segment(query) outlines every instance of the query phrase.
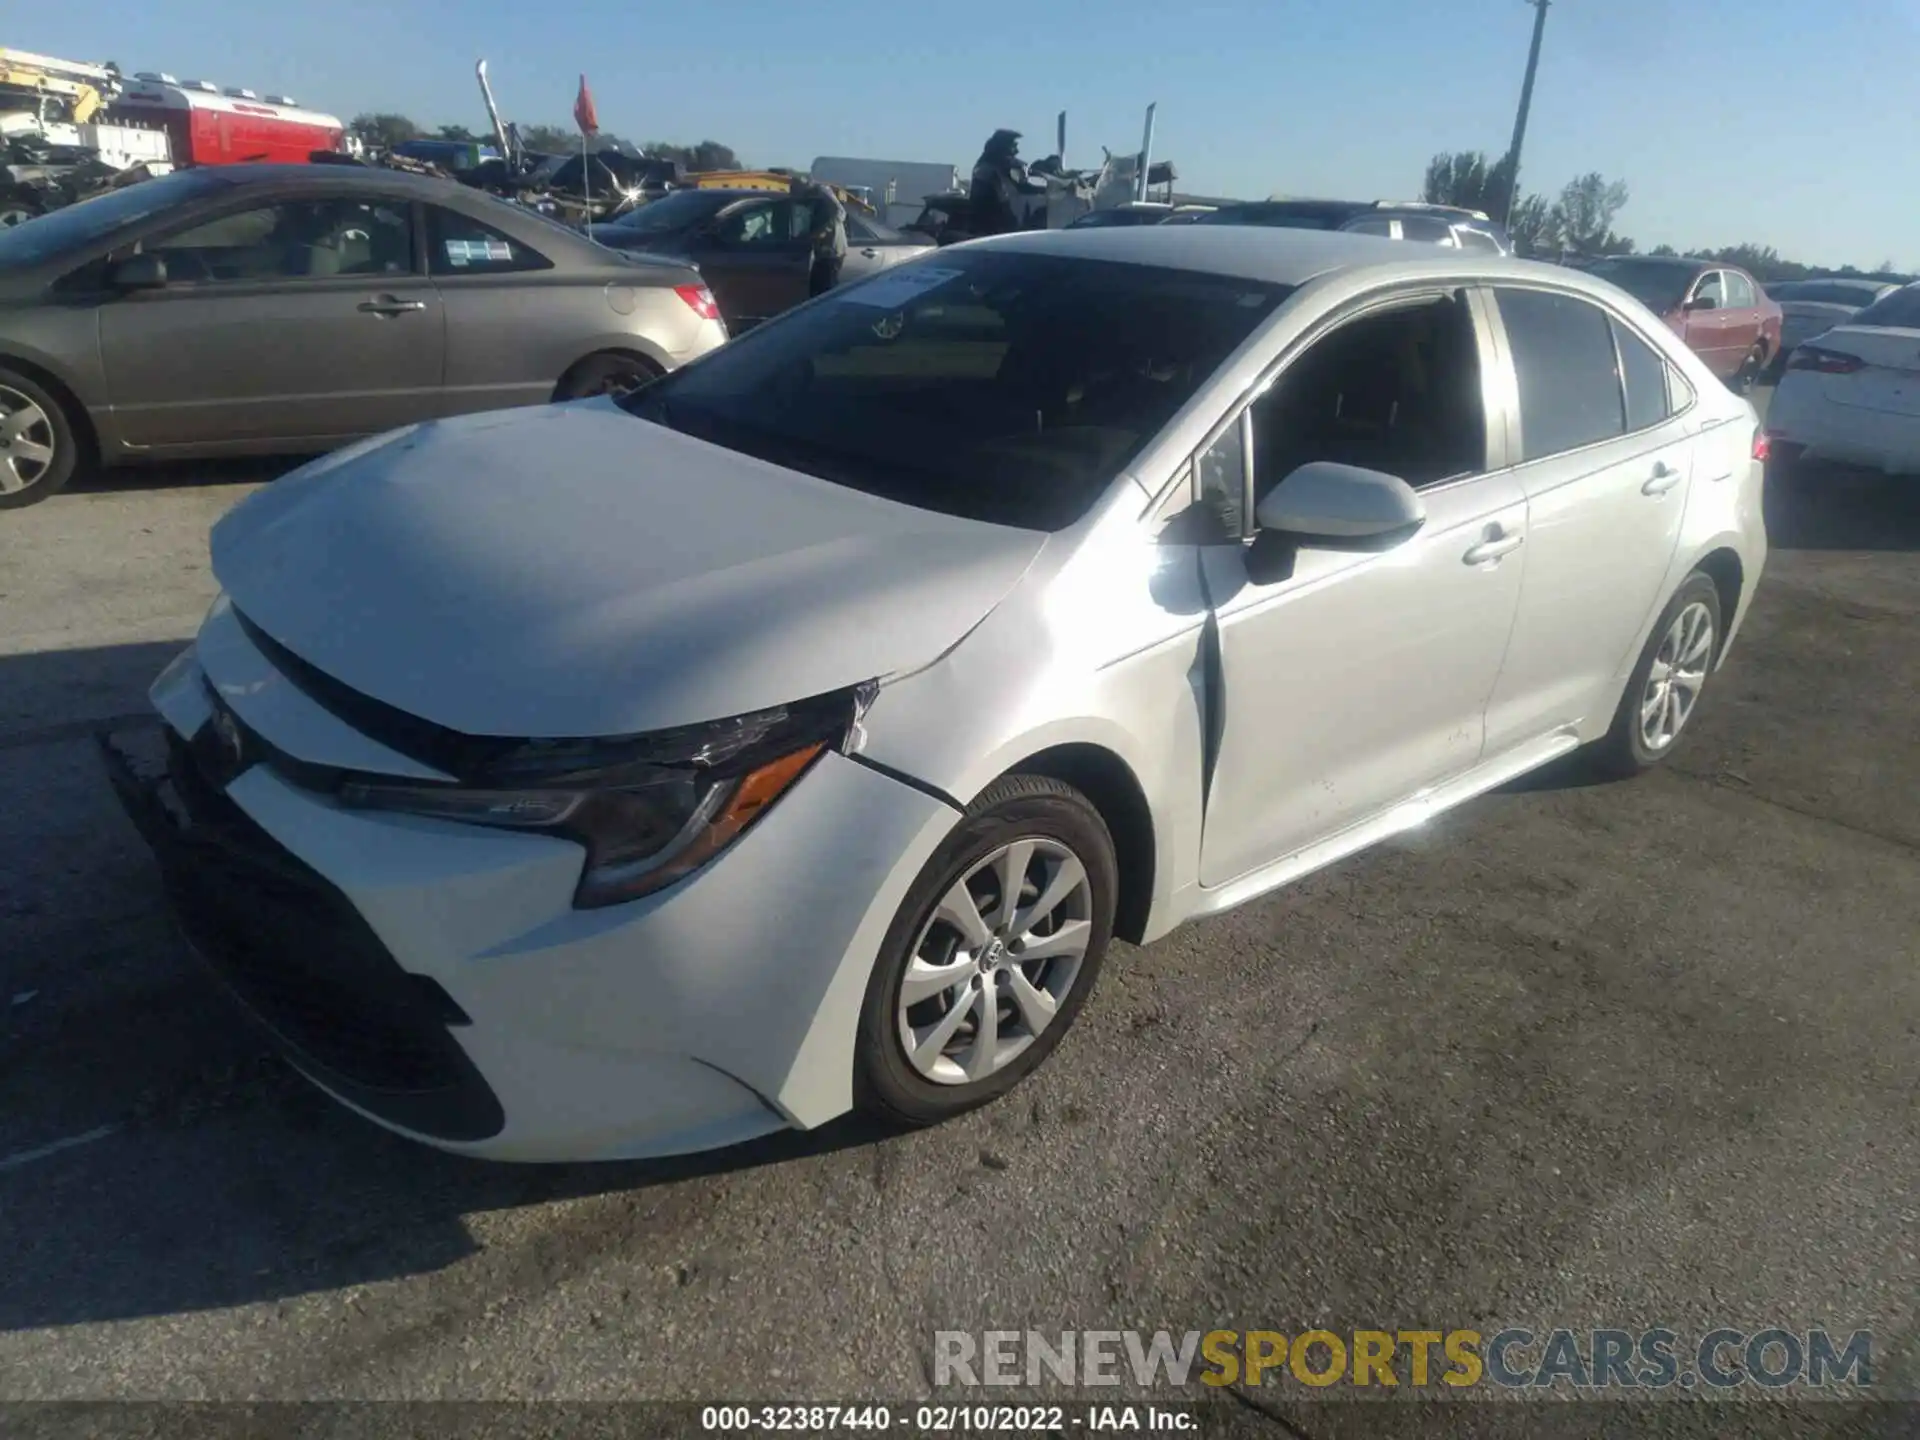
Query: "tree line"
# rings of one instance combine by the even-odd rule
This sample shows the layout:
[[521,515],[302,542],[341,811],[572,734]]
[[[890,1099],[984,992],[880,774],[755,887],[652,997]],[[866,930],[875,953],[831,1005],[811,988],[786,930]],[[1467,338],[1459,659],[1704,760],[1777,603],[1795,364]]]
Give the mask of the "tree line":
[[[494,143],[492,134],[480,134],[459,123],[423,127],[405,115],[389,112],[370,112],[357,115],[346,125],[349,132],[371,148],[388,149],[407,140],[424,139],[486,144]],[[688,146],[658,141],[639,145],[613,133],[601,131],[588,141],[591,150],[610,149],[644,153],[665,159],[678,160],[690,171],[742,169],[742,164],[731,147],[708,139]],[[548,124],[520,125],[520,139],[528,150],[538,153],[569,153],[579,150],[582,138],[575,128]]]
[[[1639,253],[1633,238],[1615,233],[1613,224],[1629,201],[1628,184],[1591,172],[1569,181],[1552,201],[1540,194],[1525,194],[1515,199],[1508,227],[1518,253],[1543,258],[1571,256],[1628,255]],[[1510,155],[1490,162],[1483,151],[1440,153],[1428,163],[1421,196],[1428,203],[1461,206],[1500,217],[1514,184]],[[1681,251],[1663,243],[1643,253],[1653,256],[1707,259],[1740,266],[1763,283],[1827,275],[1907,281],[1910,277],[1896,273],[1891,258],[1868,271],[1849,265],[1835,269],[1813,266],[1782,257],[1774,247],[1746,243],[1718,248]]]

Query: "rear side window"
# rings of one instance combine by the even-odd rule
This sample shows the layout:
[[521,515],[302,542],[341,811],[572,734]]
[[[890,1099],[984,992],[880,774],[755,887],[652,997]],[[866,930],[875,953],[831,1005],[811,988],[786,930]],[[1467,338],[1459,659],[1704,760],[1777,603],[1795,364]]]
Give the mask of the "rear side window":
[[1666,362],[1655,350],[1631,330],[1614,319],[1613,328],[1621,365],[1620,377],[1625,390],[1626,428],[1630,433],[1662,423],[1671,413]]
[[435,276],[485,275],[550,269],[552,263],[529,247],[472,218],[435,206],[428,206],[429,248],[429,272]]
[[1610,317],[1596,306],[1574,297],[1541,291],[1501,288],[1495,290],[1517,376],[1522,428],[1523,461],[1531,461],[1622,435],[1627,427]]
[[1725,272],[1724,277],[1728,308],[1751,308],[1757,303],[1752,284],[1745,275],[1732,272]]
[[1500,246],[1490,234],[1467,226],[1456,227],[1454,233],[1460,246],[1467,250],[1488,253],[1500,253]]

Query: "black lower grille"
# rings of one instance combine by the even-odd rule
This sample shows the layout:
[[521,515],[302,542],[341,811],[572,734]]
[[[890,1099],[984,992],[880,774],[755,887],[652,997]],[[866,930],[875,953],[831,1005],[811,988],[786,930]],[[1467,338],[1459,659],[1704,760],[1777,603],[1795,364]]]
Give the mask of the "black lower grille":
[[343,893],[288,851],[205,778],[191,746],[175,739],[171,742],[167,778],[184,814],[153,840],[182,929],[206,962],[314,1076],[367,1110],[411,1129],[449,1139],[476,1140],[498,1133],[505,1121],[499,1103],[447,1027],[466,1020],[437,984],[405,971]]

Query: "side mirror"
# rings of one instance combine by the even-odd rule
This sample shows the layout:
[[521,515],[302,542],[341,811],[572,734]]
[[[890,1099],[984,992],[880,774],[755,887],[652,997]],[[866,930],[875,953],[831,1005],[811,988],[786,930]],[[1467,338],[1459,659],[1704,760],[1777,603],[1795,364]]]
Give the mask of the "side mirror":
[[1717,303],[1713,298],[1705,296],[1697,296],[1685,302],[1684,308],[1687,312],[1718,309]]
[[108,272],[107,283],[113,289],[125,291],[147,290],[163,288],[168,284],[167,268],[163,257],[148,252],[128,257],[112,265]]
[[1333,462],[1318,461],[1305,464],[1291,472],[1258,503],[1255,517],[1261,530],[1283,532],[1300,540],[1357,545],[1403,538],[1418,528],[1427,518],[1422,500],[1404,480],[1386,473]]

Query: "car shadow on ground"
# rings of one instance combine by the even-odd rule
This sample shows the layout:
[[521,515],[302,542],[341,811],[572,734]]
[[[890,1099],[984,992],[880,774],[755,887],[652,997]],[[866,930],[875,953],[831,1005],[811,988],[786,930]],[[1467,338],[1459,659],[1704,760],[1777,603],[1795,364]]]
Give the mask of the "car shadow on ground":
[[170,461],[128,465],[80,476],[66,487],[66,494],[87,496],[270,483],[315,457],[299,455]]
[[433,1272],[480,1250],[467,1219],[512,1208],[620,1194],[643,1232],[657,1187],[873,1143],[887,1132],[856,1119],[686,1159],[560,1166],[501,1165],[447,1155],[390,1135],[331,1102],[288,1066],[189,953],[171,923],[152,858],[117,805],[93,737],[148,725],[138,698],[178,644],[144,644],[1,658],[0,752],[0,1208],[7,1236],[0,1271],[0,1329],[15,1330],[238,1306]]

